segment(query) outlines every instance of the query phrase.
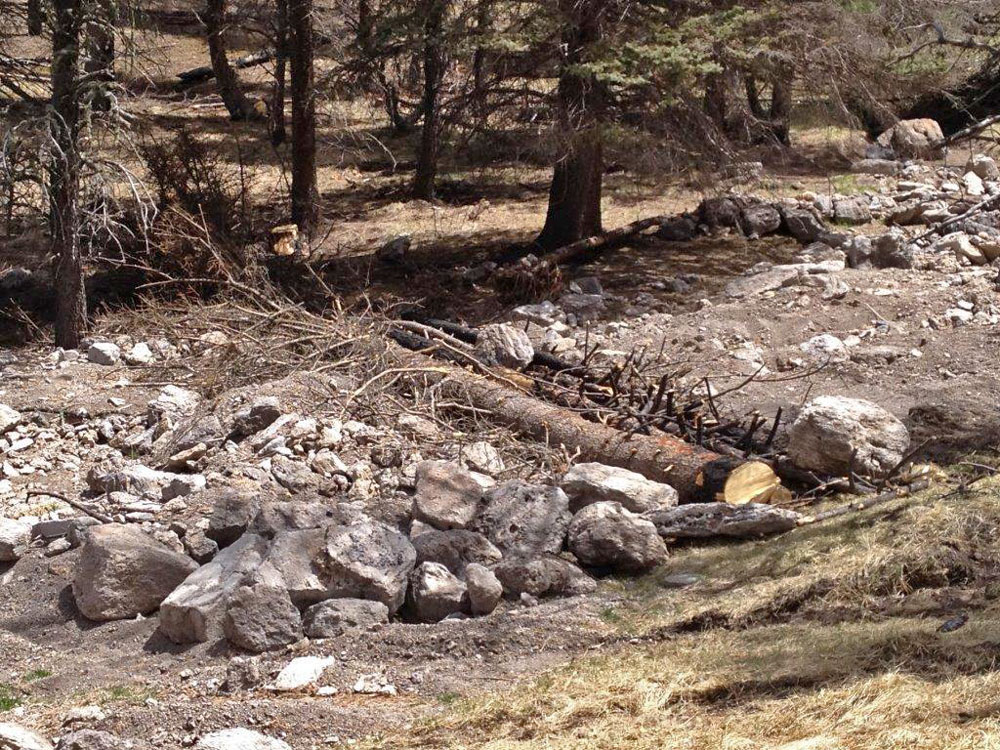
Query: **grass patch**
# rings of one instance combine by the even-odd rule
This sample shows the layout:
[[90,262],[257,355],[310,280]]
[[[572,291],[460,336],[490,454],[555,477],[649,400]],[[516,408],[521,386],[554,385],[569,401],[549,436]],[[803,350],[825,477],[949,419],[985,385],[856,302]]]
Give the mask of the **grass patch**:
[[[506,691],[468,697],[402,735],[369,739],[368,748],[472,748],[491,750],[605,750],[626,746],[638,750],[719,748],[777,750],[788,743],[807,741],[795,750],[860,750],[870,748],[939,750],[1000,748],[1000,674],[995,657],[1000,629],[1000,493],[997,480],[984,480],[970,493],[948,495],[941,488],[758,542],[700,544],[676,549],[665,567],[643,578],[608,581],[603,586],[621,600],[599,612],[601,621],[646,638],[644,643],[619,643],[596,655],[588,654]],[[936,631],[941,622],[961,609],[971,614],[965,627],[947,635]],[[666,575],[697,572],[700,582],[686,589],[667,589]]]
[[149,698],[155,697],[155,692],[152,688],[145,686],[123,685],[115,685],[102,690],[97,700],[98,703],[117,703],[140,704],[144,703]]
[[10,686],[0,684],[0,712],[7,712],[21,705],[22,701],[14,692]]
[[50,670],[44,669],[35,669],[26,673],[23,678],[25,682],[33,682],[50,677],[54,674]]

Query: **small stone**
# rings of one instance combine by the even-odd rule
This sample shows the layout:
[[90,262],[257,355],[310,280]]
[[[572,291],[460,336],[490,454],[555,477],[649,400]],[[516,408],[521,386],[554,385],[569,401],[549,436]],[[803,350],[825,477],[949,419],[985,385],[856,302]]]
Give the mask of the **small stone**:
[[570,510],[575,512],[589,504],[601,501],[613,501],[619,503],[632,512],[641,513],[677,505],[678,493],[672,486],[649,480],[635,472],[598,463],[581,463],[573,466],[562,479],[561,486],[570,500]]
[[525,331],[508,324],[491,324],[480,329],[475,347],[476,356],[487,365],[497,365],[514,369],[521,369],[530,364],[534,356],[534,349],[530,339]]
[[389,618],[388,608],[380,602],[348,598],[344,599],[331,599],[314,605],[307,610],[304,617],[304,628],[307,636],[314,639],[335,638],[351,630],[369,630],[376,626],[386,624]]
[[467,587],[444,566],[438,563],[426,562],[416,567],[411,576],[408,597],[412,611],[419,621],[429,623],[438,622],[448,616],[463,610],[467,599]]
[[19,520],[0,517],[0,562],[15,562],[24,554],[30,541],[31,526],[25,522]]
[[124,356],[124,361],[130,365],[138,365],[149,364],[155,361],[155,356],[149,346],[144,342],[137,342]]
[[471,614],[478,616],[488,615],[496,609],[503,595],[503,587],[496,575],[486,567],[477,563],[470,563],[465,570],[465,578],[468,594]]
[[88,348],[87,353],[88,360],[93,363],[108,366],[117,365],[121,358],[121,352],[118,346],[109,342],[95,342]]
[[505,470],[504,462],[497,449],[489,443],[484,441],[479,441],[462,447],[459,454],[461,459],[474,471],[493,477],[497,476]]
[[232,728],[213,732],[201,738],[195,746],[195,750],[292,750],[288,744],[282,741],[245,728]]
[[281,670],[274,682],[272,689],[277,692],[287,692],[300,691],[315,684],[319,679],[326,668],[334,663],[336,659],[329,657],[324,658],[313,656],[296,657]]

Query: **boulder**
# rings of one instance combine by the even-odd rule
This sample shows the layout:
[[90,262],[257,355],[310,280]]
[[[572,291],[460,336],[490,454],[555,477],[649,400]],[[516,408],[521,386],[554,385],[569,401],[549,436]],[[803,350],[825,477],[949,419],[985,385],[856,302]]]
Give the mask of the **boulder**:
[[17,561],[22,556],[30,541],[31,526],[26,522],[15,519],[0,517],[0,563]]
[[195,746],[195,750],[292,750],[288,744],[282,741],[245,728],[233,728],[213,732],[202,737]]
[[254,521],[261,509],[260,499],[255,495],[229,488],[223,488],[210,500],[212,508],[208,519],[207,536],[223,548],[233,543],[245,533]]
[[503,554],[486,537],[479,533],[466,530],[456,530],[444,531],[434,530],[420,534],[410,540],[416,550],[416,563],[433,562],[442,564],[457,576],[463,576],[469,564],[476,563],[486,566],[493,566],[501,560]]
[[901,461],[909,445],[909,435],[904,424],[886,410],[868,401],[836,396],[822,396],[812,400],[802,409],[789,431],[788,457],[800,468],[837,476],[846,475],[851,467],[852,454],[856,453],[853,463],[853,470],[864,475],[883,476]]
[[756,204],[742,209],[741,220],[741,225],[745,234],[749,235],[764,236],[772,234],[778,231],[781,225],[781,214],[774,206],[766,204]]
[[720,228],[738,228],[741,216],[741,211],[736,201],[726,197],[711,197],[703,199],[697,210],[699,222],[706,225],[713,230]]
[[800,243],[807,244],[817,241],[828,231],[823,221],[812,211],[807,209],[786,209],[784,215],[784,223],[788,233],[797,239]]
[[531,340],[523,329],[506,324],[491,324],[480,329],[474,350],[478,358],[487,365],[497,365],[513,369],[522,369],[531,363],[534,356],[534,350]]
[[246,534],[238,541],[217,554],[213,560],[192,573],[160,605],[159,629],[172,641],[181,644],[185,643],[204,642],[221,635],[221,624],[229,596],[239,587],[250,581],[264,559],[268,546],[267,541],[261,537],[253,534]]
[[796,526],[800,516],[793,511],[769,505],[753,503],[734,505],[722,502],[713,502],[681,505],[675,508],[657,511],[646,516],[655,526],[661,537],[668,539],[729,537],[736,538],[751,538],[788,531]]
[[173,551],[150,537],[135,527],[117,524],[106,524],[90,528],[76,568],[72,589],[78,609],[86,618],[96,621],[127,619],[155,611],[167,596],[197,568],[197,564],[187,556]]
[[283,531],[275,535],[266,559],[260,570],[259,579],[265,580],[272,585],[284,587],[297,607],[305,607],[328,598],[334,595],[326,570],[326,528]]
[[53,745],[46,739],[40,735],[26,728],[16,724],[0,722],[0,750],[53,750]]
[[260,583],[251,586],[240,586],[229,599],[223,619],[223,631],[227,639],[232,645],[254,653],[259,653],[280,648],[300,640],[302,636],[302,626],[300,614],[284,588]]
[[477,563],[470,563],[465,570],[465,581],[467,587],[470,611],[474,615],[479,616],[488,615],[496,609],[503,595],[503,587],[496,575],[489,569]]
[[536,597],[559,596],[571,596],[589,594],[596,590],[596,582],[577,566],[560,557],[554,556],[544,556],[533,558],[514,558],[506,559],[492,569],[503,588],[504,596],[510,599],[515,599],[526,593]]
[[939,239],[934,245],[935,249],[947,252],[952,252],[958,260],[966,260],[972,265],[982,266],[988,264],[988,260],[979,248],[973,244],[970,237],[964,232],[953,232]]
[[62,736],[56,746],[56,750],[136,750],[136,744],[108,732],[90,729],[81,729]]
[[665,562],[667,558],[667,550],[653,523],[631,512],[618,503],[603,501],[589,505],[574,516],[568,530],[568,548],[583,565],[610,569],[617,572],[637,573],[647,571]]
[[303,622],[306,635],[313,639],[337,637],[350,630],[369,630],[375,626],[387,623],[389,619],[388,607],[380,602],[357,599],[345,598],[327,600],[314,605],[305,612]]
[[415,564],[416,553],[410,541],[398,531],[378,522],[364,521],[355,524],[329,527],[326,537],[327,567],[331,589],[337,597],[352,597],[380,601],[389,608],[390,613],[395,613],[403,603],[408,577]]
[[268,500],[263,502],[251,528],[254,532],[272,538],[282,531],[317,529],[335,525],[351,524],[368,518],[358,506],[344,502],[332,504],[328,501],[314,500]]
[[115,492],[124,492],[135,495],[143,495],[161,497],[164,488],[181,475],[155,470],[138,463],[112,463],[98,465],[91,468],[86,477],[88,487],[95,493],[104,494]]
[[902,166],[900,162],[892,159],[883,159],[867,158],[851,163],[850,172],[857,174],[866,174],[886,176],[894,176],[900,173]]
[[641,513],[677,505],[679,496],[674,487],[647,479],[639,473],[598,463],[581,463],[573,466],[562,479],[561,487],[569,498],[571,511],[575,513],[582,508],[595,502],[608,501],[617,502],[632,512]]
[[88,360],[93,363],[108,366],[117,365],[121,358],[121,352],[118,346],[109,342],[95,342],[88,348],[87,355]]
[[833,199],[833,211],[834,219],[838,224],[853,225],[859,225],[866,224],[872,221],[872,216],[868,200],[861,196],[844,196]]
[[688,215],[680,215],[666,219],[660,226],[656,233],[657,238],[670,242],[686,242],[692,240],[697,234],[698,230],[696,221]]
[[417,621],[429,623],[437,622],[453,614],[461,612],[467,608],[467,586],[440,563],[426,562],[416,567],[411,574],[408,598],[410,608]]
[[968,160],[966,166],[966,172],[970,171],[974,173],[983,180],[995,181],[1000,179],[1000,168],[994,158],[985,154],[973,154]]
[[944,149],[941,143],[944,137],[940,125],[934,120],[927,118],[900,121],[879,136],[876,142],[881,146],[892,149],[898,157],[905,159],[938,159],[943,157]]
[[572,516],[569,510],[569,499],[560,488],[528,483],[520,480],[512,480],[501,485],[487,493],[483,507],[473,527],[485,536],[505,555],[532,557],[548,553],[557,554],[562,548],[568,526]]
[[0,435],[21,423],[22,418],[21,413],[0,402]]
[[413,517],[440,529],[467,529],[475,518],[483,496],[483,489],[467,469],[456,463],[439,461],[423,461],[416,468],[416,491],[413,507]]

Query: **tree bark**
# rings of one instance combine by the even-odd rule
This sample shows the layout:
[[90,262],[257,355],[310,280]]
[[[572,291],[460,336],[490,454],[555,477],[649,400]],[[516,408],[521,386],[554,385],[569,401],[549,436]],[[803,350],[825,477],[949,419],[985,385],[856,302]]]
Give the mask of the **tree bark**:
[[601,26],[605,0],[559,0],[565,18],[564,45],[566,52],[561,69],[558,87],[559,123],[562,138],[561,153],[554,168],[545,223],[536,243],[546,250],[562,247],[586,237],[601,233],[601,197],[603,170],[602,116],[603,96],[599,82],[591,75],[582,75],[577,67],[586,62],[587,51],[601,40]]
[[488,33],[492,23],[491,0],[480,0],[476,13],[476,24],[475,33],[479,40],[474,53],[473,64],[473,87],[474,105],[477,117],[481,124],[485,124],[488,116],[486,83],[487,73],[487,51],[482,41]]
[[226,13],[226,0],[208,0],[204,19],[208,34],[208,41],[211,65],[214,72],[218,91],[232,120],[239,121],[250,119],[254,114],[253,108],[241,89],[238,77],[228,61],[224,33]]
[[84,67],[91,87],[90,105],[96,111],[110,111],[112,98],[109,88],[115,77],[115,27],[118,21],[118,9],[116,0],[100,0],[97,4],[97,12],[88,25],[87,34],[88,56]]
[[292,174],[291,197],[292,222],[298,225],[300,232],[307,237],[311,234],[316,216],[316,206],[318,201],[316,167],[315,108],[314,67],[313,61],[314,45],[312,22],[313,0],[289,0],[290,83],[292,103]]
[[43,33],[44,19],[44,13],[41,0],[27,0],[27,30],[29,35],[34,36],[39,36]]
[[288,5],[287,0],[276,0],[275,37],[275,59],[274,82],[269,113],[269,128],[272,145],[276,147],[282,144],[286,139],[285,116],[285,90],[286,64],[288,49]]
[[705,84],[704,107],[707,115],[720,130],[726,131],[728,126],[727,117],[728,108],[725,71],[720,73],[713,73],[707,76]]
[[412,192],[413,198],[434,199],[437,172],[440,130],[438,100],[445,67],[443,41],[442,37],[445,16],[448,6],[447,0],[428,0],[424,8],[423,74],[424,82],[422,101],[423,123]]
[[760,90],[755,76],[750,75],[746,75],[744,80],[748,104],[749,109],[752,115],[758,119],[763,119],[769,115],[764,108],[760,96]]
[[52,94],[52,114],[50,119],[51,159],[51,205],[50,216],[53,255],[57,258],[56,275],[57,305],[55,331],[56,345],[65,348],[78,348],[86,328],[87,313],[80,240],[80,218],[78,201],[81,166],[79,150],[80,120],[80,36],[83,11],[81,0],[55,0],[52,37],[53,51],[51,70]]
[[791,113],[793,105],[792,91],[793,75],[792,71],[784,69],[773,79],[772,98],[770,109],[770,119],[772,123],[772,129],[777,139],[785,145],[789,145],[789,126]]

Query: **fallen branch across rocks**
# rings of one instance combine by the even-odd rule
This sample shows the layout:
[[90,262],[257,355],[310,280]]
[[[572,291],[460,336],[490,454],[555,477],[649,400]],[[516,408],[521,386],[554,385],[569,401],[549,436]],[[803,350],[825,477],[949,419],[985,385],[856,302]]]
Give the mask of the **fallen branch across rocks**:
[[579,261],[589,256],[595,255],[617,244],[624,242],[653,227],[660,225],[672,217],[665,215],[658,215],[638,220],[613,230],[608,231],[600,235],[588,237],[545,254],[544,262],[550,265],[559,265],[571,262]]
[[665,434],[645,435],[624,432],[583,418],[563,408],[546,403],[508,384],[498,383],[495,379],[451,366],[446,366],[422,353],[399,351],[399,359],[417,369],[427,370],[434,365],[445,372],[437,385],[449,398],[467,401],[473,406],[490,414],[493,420],[537,440],[564,448],[579,455],[580,460],[598,462],[635,471],[651,479],[668,483],[676,489],[683,501],[712,500],[722,488],[730,470],[741,462],[737,459],[725,457]]
[[913,242],[920,242],[942,232],[946,228],[970,218],[976,214],[987,209],[1000,202],[1000,195],[995,195],[987,198],[976,204],[962,214],[952,217],[937,224],[916,238]]

